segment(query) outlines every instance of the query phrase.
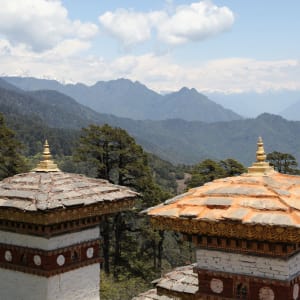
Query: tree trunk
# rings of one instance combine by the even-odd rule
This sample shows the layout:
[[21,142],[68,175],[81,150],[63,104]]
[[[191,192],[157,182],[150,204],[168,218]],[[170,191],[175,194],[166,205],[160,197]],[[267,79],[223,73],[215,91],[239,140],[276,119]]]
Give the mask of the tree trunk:
[[152,242],[153,248],[153,265],[154,269],[157,269],[157,261],[156,246],[156,242],[154,238]]
[[158,262],[157,269],[161,270],[162,264],[163,247],[164,236],[164,232],[163,230],[159,230],[159,234],[160,238],[158,244]]
[[110,246],[109,224],[109,220],[107,216],[105,216],[103,221],[101,223],[101,228],[102,244],[104,263],[104,270],[106,274],[109,274],[110,272],[109,252]]
[[121,243],[123,228],[123,218],[121,213],[117,213],[114,218],[114,235],[115,239],[114,244],[114,277],[116,278],[118,277],[117,270],[117,266],[121,265],[120,264],[121,256]]

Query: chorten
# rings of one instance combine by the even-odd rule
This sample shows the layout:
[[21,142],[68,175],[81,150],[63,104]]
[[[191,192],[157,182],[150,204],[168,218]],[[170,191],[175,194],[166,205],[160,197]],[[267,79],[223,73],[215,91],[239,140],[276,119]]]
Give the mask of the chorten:
[[7,300],[96,300],[100,299],[99,293],[100,267],[100,233],[99,224],[103,215],[131,209],[137,194],[125,187],[114,185],[105,180],[88,178],[82,175],[65,173],[60,170],[53,161],[46,141],[42,160],[35,169],[28,173],[20,174],[7,178],[0,182],[0,298]]
[[[156,228],[167,230],[173,230],[183,233],[185,238],[193,241],[197,248],[196,253],[196,265],[190,266],[197,277],[198,283],[198,289],[193,288],[188,294],[188,285],[185,277],[170,273],[157,282],[156,289],[142,295],[136,299],[208,299],[212,300],[237,299],[260,300],[294,300],[299,299],[300,263],[300,176],[296,176],[278,173],[265,161],[266,157],[262,139],[259,137],[256,161],[248,170],[247,174],[215,180],[200,187],[191,189],[186,193],[169,200],[162,204],[146,210]],[[178,286],[185,281],[187,285],[178,291]],[[176,279],[170,285],[170,278]]]

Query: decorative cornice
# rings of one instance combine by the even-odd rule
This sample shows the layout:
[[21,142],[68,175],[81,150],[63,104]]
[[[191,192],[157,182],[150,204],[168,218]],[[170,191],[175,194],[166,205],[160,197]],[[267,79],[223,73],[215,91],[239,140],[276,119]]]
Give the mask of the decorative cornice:
[[101,262],[99,255],[99,245],[100,241],[98,239],[54,250],[47,251],[39,249],[18,246],[6,244],[0,244],[0,268],[9,269],[27,273],[34,274],[39,276],[48,277],[63,273],[89,265]]
[[18,271],[20,272],[27,273],[44,277],[49,277],[68,272],[77,269],[90,265],[95,264],[101,263],[103,261],[100,257],[92,259],[91,260],[67,266],[63,268],[51,271],[39,270],[34,268],[30,268],[18,265],[14,265],[7,263],[0,263],[0,268]]
[[287,259],[293,255],[300,252],[300,247],[299,243],[282,243],[270,242],[251,240],[231,238],[221,237],[213,237],[202,235],[190,235],[184,234],[183,236],[184,240],[188,241],[192,241],[198,249],[220,250],[226,252],[251,255],[280,258],[283,259]]
[[151,221],[152,225],[156,228],[164,230],[171,230],[189,234],[208,235],[208,236],[232,238],[252,240],[275,242],[294,243],[300,242],[300,228],[291,227],[269,226],[255,225],[239,224],[232,222],[209,222],[190,219],[178,218],[171,218],[152,216]]
[[[299,285],[299,274],[295,275],[293,279],[289,280],[281,280],[270,278],[263,278],[251,275],[232,274],[228,272],[216,272],[195,267],[194,272],[198,273],[199,289],[197,293],[197,299],[206,300],[221,300],[242,299],[246,299],[250,300],[255,299],[298,299]],[[223,289],[218,293],[213,290],[211,284],[214,280],[223,283]],[[272,296],[264,298],[259,296],[263,290],[268,290],[272,292]],[[241,294],[241,287],[243,287],[244,295]],[[293,295],[294,291],[298,292],[296,296]],[[295,290],[295,285],[297,285]]]
[[12,232],[29,235],[38,236],[49,238],[51,237],[68,233],[77,232],[88,228],[92,228],[98,226],[102,219],[102,216],[91,216],[93,217],[88,217],[75,221],[67,221],[53,225],[34,225],[30,223],[23,223],[16,221],[0,220],[0,230]]
[[54,210],[48,211],[32,211],[34,212],[27,211],[25,214],[22,210],[13,208],[5,207],[0,207],[0,220],[12,221],[30,224],[35,225],[53,225],[61,223],[68,221],[78,221],[81,219],[99,216],[107,214],[111,214],[125,210],[130,210],[134,205],[135,201],[132,197],[127,199],[121,199],[117,201],[109,201],[96,203],[94,204],[77,207],[67,208],[59,208]]
[[300,277],[298,273],[290,280],[281,280],[262,277],[253,276],[245,275],[230,273],[231,272],[212,271],[200,268],[196,266],[194,268],[194,272],[205,276],[209,276],[222,278],[226,278],[237,279],[241,281],[246,279],[250,281],[264,283],[262,284],[277,285],[288,287],[295,283],[300,281]]

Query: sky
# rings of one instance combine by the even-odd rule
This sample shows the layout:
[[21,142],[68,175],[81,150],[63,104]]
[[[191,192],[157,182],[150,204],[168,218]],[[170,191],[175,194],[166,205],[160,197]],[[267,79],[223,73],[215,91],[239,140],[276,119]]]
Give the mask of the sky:
[[140,82],[152,89],[159,92],[175,91],[184,86],[197,89],[203,92],[237,93],[279,91],[285,90],[300,91],[300,0],[294,0],[259,0],[214,0],[210,1],[164,0],[153,0],[149,1],[131,0],[0,0],[0,63],[2,76],[29,76],[41,78],[55,79],[65,83],[75,83],[80,82],[91,85],[98,81],[125,78]]

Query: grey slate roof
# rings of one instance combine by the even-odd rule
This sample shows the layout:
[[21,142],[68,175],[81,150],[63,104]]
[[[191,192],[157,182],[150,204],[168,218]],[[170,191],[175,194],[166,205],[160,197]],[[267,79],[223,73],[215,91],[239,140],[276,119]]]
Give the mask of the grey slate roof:
[[139,296],[133,298],[132,300],[170,300],[175,298],[171,297],[173,298],[163,295],[158,295],[156,289],[152,289],[148,291],[139,295]]
[[74,206],[94,204],[100,202],[111,203],[122,199],[135,198],[138,194],[127,188],[112,184],[105,180],[89,178],[82,175],[60,172],[31,172],[17,175],[7,178],[0,182],[0,208],[10,207],[20,209],[24,211],[52,210],[59,208],[65,208]]
[[160,279],[155,281],[156,285],[156,289],[153,289],[141,294],[132,300],[165,300],[174,299],[173,297],[165,295],[157,295],[157,288],[161,290],[164,289],[167,293],[170,292],[181,293],[193,295],[198,291],[198,279],[197,274],[193,272],[194,264],[186,266],[179,267],[166,274]]

